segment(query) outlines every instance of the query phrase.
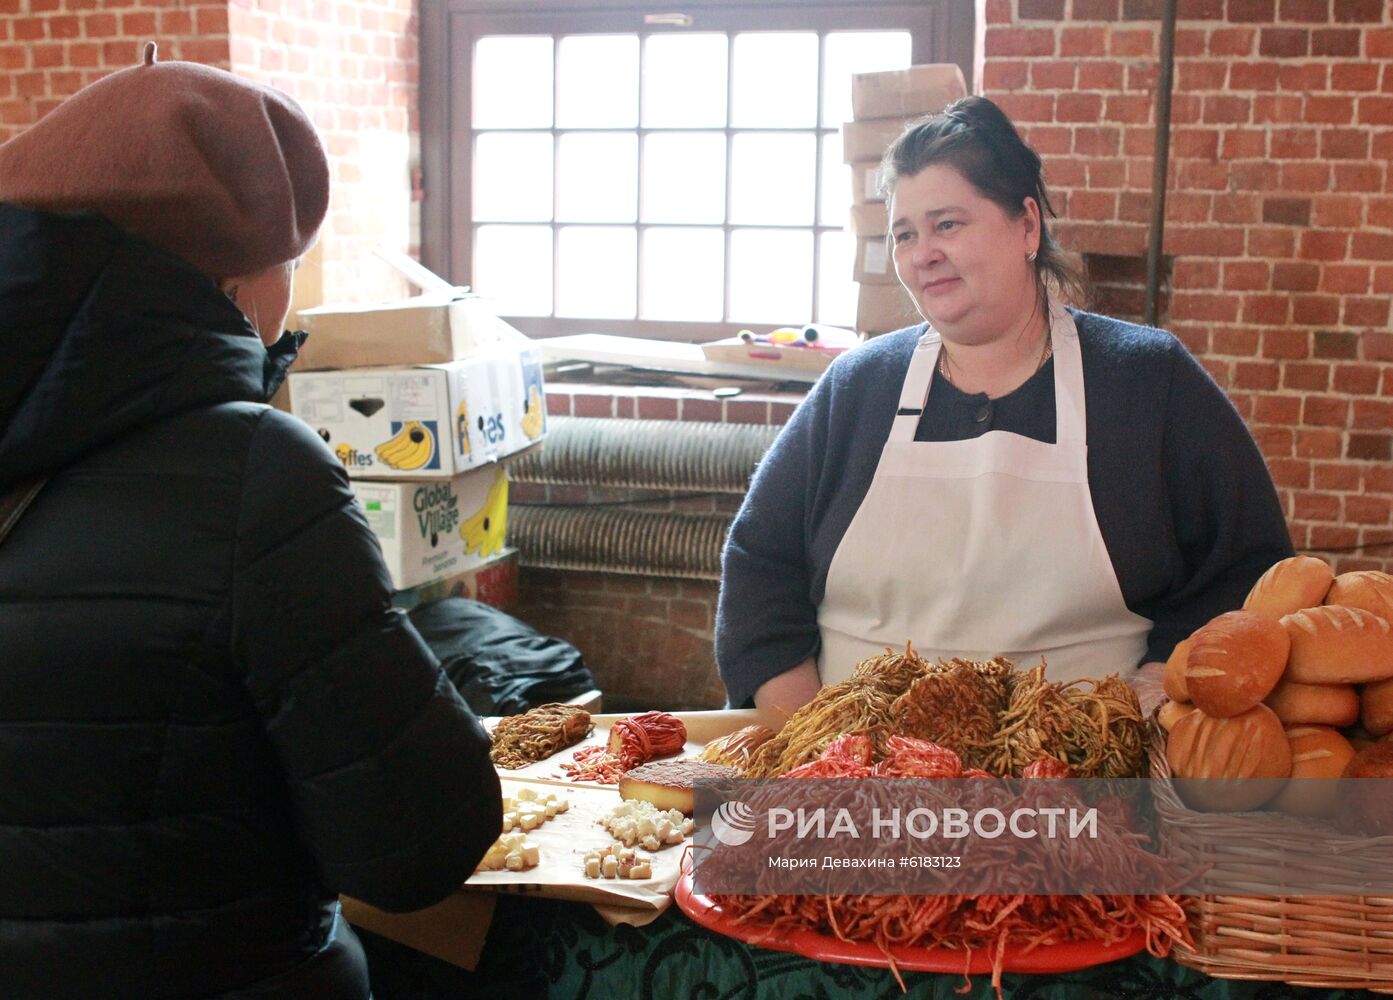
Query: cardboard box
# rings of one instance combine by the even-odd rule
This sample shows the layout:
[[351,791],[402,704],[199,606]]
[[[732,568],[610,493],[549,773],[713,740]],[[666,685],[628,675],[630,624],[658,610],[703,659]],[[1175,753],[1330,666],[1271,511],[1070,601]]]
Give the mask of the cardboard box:
[[884,203],[885,199],[880,192],[878,183],[879,161],[851,164],[852,182],[852,203],[857,205],[869,203]]
[[858,204],[850,206],[848,229],[857,237],[878,237],[883,239],[889,227],[887,206],[883,203]]
[[410,610],[422,604],[449,597],[463,597],[475,600],[506,611],[515,605],[518,599],[519,554],[517,549],[505,548],[496,555],[484,562],[454,576],[397,591],[393,596],[393,605],[404,610]]
[[900,286],[872,285],[860,286],[857,310],[857,329],[868,336],[898,330],[922,321],[907,293]]
[[858,239],[853,276],[854,281],[870,285],[899,285],[886,236]]
[[957,99],[966,96],[967,91],[961,70],[956,63],[916,65],[903,70],[852,75],[852,106],[854,119],[873,119],[893,117],[905,118],[937,113]]
[[499,318],[482,299],[454,291],[432,293],[387,304],[359,305],[326,305],[300,311],[298,320],[309,335],[294,366],[297,371],[434,364],[452,362],[479,352],[524,339],[522,334]]
[[507,476],[501,465],[495,464],[443,481],[386,482],[354,481],[351,486],[380,545],[395,588],[399,590],[444,579],[481,565],[502,551],[506,532]]
[[459,361],[426,366],[292,373],[289,377],[292,412],[316,430],[344,464],[350,478],[445,479],[516,452],[542,439],[547,422],[540,352],[531,346],[521,350],[500,348]]
[[880,161],[887,147],[904,131],[905,119],[898,117],[846,122],[842,125],[844,162],[851,164]]

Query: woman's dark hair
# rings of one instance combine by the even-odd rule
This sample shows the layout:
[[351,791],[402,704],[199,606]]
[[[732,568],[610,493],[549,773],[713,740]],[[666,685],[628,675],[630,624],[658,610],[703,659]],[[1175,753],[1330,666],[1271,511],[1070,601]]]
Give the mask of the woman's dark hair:
[[994,102],[979,96],[969,96],[956,101],[941,112],[910,124],[886,151],[879,167],[878,184],[888,201],[899,178],[913,176],[929,165],[940,163],[953,167],[983,196],[995,203],[1011,218],[1019,218],[1024,213],[1023,202],[1026,197],[1034,198],[1040,210],[1040,242],[1034,265],[1042,293],[1048,287],[1081,306],[1086,299],[1086,278],[1079,262],[1056,242],[1047,225],[1046,216],[1055,216],[1042,175],[1041,159],[1021,138],[1011,121]]

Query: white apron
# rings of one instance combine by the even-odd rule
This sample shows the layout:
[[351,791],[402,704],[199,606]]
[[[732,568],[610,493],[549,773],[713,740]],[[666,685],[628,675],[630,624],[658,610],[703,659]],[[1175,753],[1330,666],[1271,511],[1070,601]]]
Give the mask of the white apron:
[[1086,413],[1078,333],[1070,314],[1051,304],[1057,443],[1049,444],[1004,431],[990,431],[972,440],[916,443],[914,436],[938,360],[942,340],[932,328],[918,341],[904,382],[898,411],[868,492],[834,554],[818,616],[821,644],[817,667],[824,685],[847,679],[858,661],[892,648],[902,651],[908,639],[924,657],[983,659],[1006,654],[1022,671],[1046,659],[1049,679],[1065,680],[1119,673],[1128,678],[1144,654],[1151,621],[1128,610],[1096,521],[1087,478]]

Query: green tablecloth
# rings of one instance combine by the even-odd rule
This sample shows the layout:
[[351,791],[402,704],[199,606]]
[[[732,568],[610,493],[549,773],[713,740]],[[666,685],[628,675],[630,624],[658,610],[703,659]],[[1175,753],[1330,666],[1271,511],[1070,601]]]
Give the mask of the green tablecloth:
[[[375,1000],[439,1000],[450,996],[504,1000],[679,1000],[816,1000],[838,998],[934,1000],[985,1000],[994,996],[988,976],[973,976],[971,992],[960,994],[962,976],[904,973],[908,994],[903,994],[889,970],[821,963],[740,943],[697,927],[674,907],[647,928],[609,927],[586,905],[504,896],[499,901],[479,971],[467,973],[371,935],[362,934],[372,968]],[[1213,979],[1170,961],[1144,955],[1070,974],[1051,976],[1006,975],[1004,993],[1013,1000],[1291,1000],[1313,998],[1340,1000],[1373,996],[1366,991],[1304,989],[1283,984]]]

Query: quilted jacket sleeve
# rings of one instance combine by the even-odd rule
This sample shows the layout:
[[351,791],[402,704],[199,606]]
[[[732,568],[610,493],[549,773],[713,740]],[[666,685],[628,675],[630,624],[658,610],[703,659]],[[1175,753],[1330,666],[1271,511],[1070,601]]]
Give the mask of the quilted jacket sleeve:
[[395,912],[418,909],[442,900],[468,876],[501,827],[501,791],[488,756],[488,736],[440,669],[436,659],[404,615],[390,608],[390,583],[379,548],[349,490],[346,477],[325,444],[306,425],[273,409],[262,413],[246,458],[233,585],[233,651],[287,779],[296,824],[328,888]]

